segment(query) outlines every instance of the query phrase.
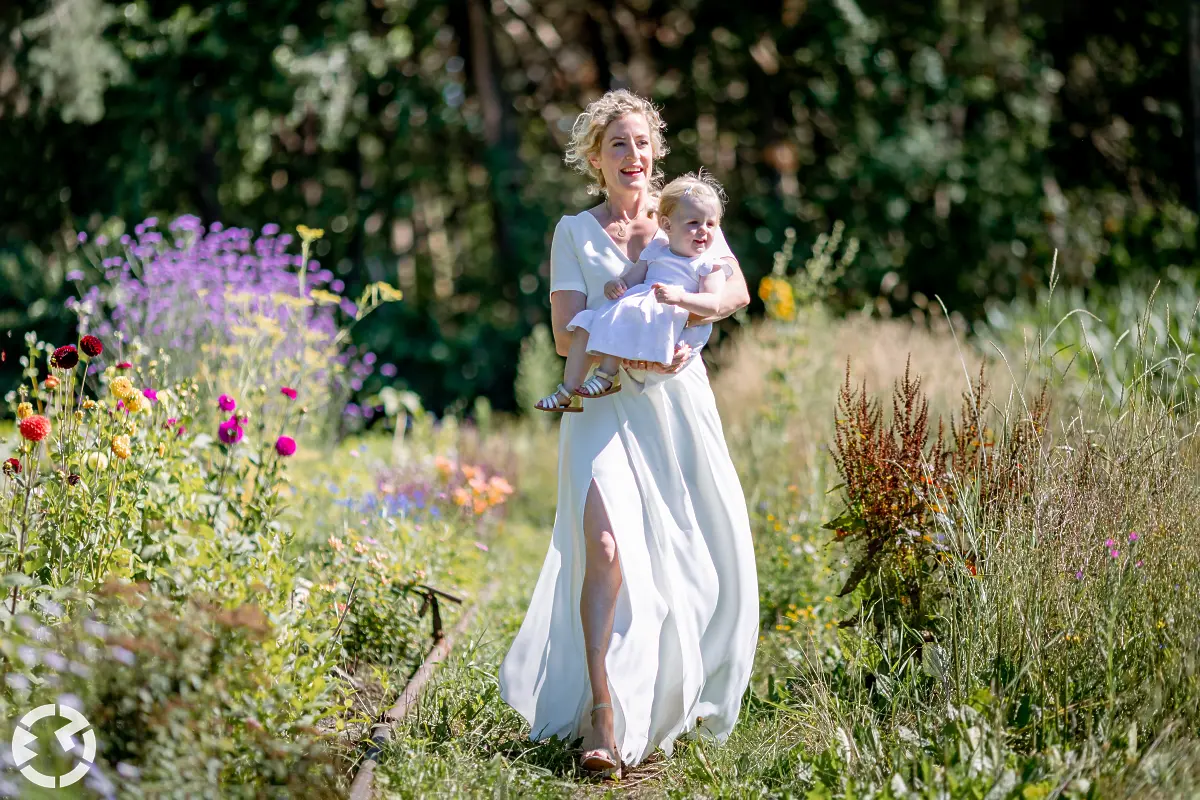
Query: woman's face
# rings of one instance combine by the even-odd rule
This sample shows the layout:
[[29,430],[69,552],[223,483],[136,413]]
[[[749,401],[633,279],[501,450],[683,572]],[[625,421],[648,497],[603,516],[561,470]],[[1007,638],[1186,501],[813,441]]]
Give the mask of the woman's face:
[[606,187],[611,191],[621,192],[644,191],[649,189],[649,178],[653,171],[654,156],[648,123],[642,114],[632,113],[618,118],[609,124],[603,133],[599,155],[590,158],[591,163],[603,176]]

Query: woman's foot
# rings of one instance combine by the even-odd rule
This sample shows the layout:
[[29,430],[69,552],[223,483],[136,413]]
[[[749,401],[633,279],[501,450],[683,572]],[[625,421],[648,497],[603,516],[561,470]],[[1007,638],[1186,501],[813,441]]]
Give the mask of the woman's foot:
[[592,708],[592,728],[584,740],[580,764],[583,770],[596,777],[620,777],[621,767],[620,759],[615,742],[613,714],[611,704],[601,702]]
[[592,399],[608,395],[620,391],[620,386],[616,381],[616,374],[597,369],[594,374],[573,391],[576,395]]
[[542,411],[560,413],[573,412],[579,412],[583,410],[582,403],[574,396],[574,392],[560,383],[556,392],[537,401],[535,408]]

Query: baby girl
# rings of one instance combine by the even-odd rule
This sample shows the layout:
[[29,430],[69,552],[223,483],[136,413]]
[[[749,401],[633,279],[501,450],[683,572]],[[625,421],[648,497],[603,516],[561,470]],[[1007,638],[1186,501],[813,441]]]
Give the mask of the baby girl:
[[[691,313],[706,317],[716,315],[727,275],[723,259],[729,255],[712,247],[723,214],[722,189],[708,174],[686,175],[671,181],[660,194],[658,216],[667,241],[657,238],[645,247],[638,262],[604,286],[609,302],[597,309],[580,311],[566,327],[574,332],[563,379],[556,393],[537,402],[538,410],[557,412],[580,412],[583,408],[573,397],[596,398],[621,390],[616,375],[623,359],[659,362],[670,365]],[[585,379],[591,354],[601,356],[593,377]],[[694,350],[704,343],[687,337]]]

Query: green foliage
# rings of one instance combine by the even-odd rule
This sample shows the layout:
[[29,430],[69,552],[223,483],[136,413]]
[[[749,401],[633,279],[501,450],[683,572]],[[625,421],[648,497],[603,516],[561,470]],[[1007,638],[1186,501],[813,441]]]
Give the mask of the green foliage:
[[65,326],[61,275],[79,229],[185,211],[237,225],[270,220],[321,225],[338,235],[317,245],[314,255],[347,284],[350,296],[379,279],[401,287],[407,298],[356,329],[357,344],[400,366],[402,389],[416,390],[435,411],[482,393],[500,410],[510,409],[519,346],[536,325],[547,323],[547,239],[554,218],[590,203],[578,179],[566,178],[560,154],[571,120],[584,103],[609,86],[626,85],[662,103],[673,149],[664,165],[667,174],[710,168],[729,191],[728,234],[754,285],[790,227],[803,239],[842,221],[862,246],[839,285],[838,303],[860,307],[884,287],[884,308],[926,307],[935,294],[968,315],[992,295],[1006,298],[1038,283],[1052,248],[1069,253],[1068,282],[1113,281],[1138,269],[1194,266],[1196,249],[1187,122],[1186,4],[1181,0],[1087,6],[974,0],[930,6],[869,0],[748,8],[731,17],[721,3],[640,3],[630,14],[551,1],[519,6],[424,1],[363,3],[219,2],[204,7],[54,1],[2,10],[5,29],[24,32],[0,43],[0,149],[9,168],[0,195],[0,268],[13,277],[0,288],[0,313],[19,338],[32,324]]
[[519,411],[538,420],[545,425],[548,421],[548,416],[534,408],[538,400],[548,394],[563,380],[563,359],[558,356],[549,327],[543,324],[535,327],[530,334],[521,344],[515,389]]

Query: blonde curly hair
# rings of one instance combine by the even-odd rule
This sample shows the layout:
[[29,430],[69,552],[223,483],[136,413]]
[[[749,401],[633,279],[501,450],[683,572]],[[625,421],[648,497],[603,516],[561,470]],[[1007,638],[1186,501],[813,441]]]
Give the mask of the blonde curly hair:
[[714,203],[719,218],[724,213],[725,193],[722,186],[712,175],[701,168],[698,172],[685,174],[674,179],[663,188],[658,198],[658,212],[661,217],[669,217],[674,211],[680,201],[686,196],[696,196]]
[[[648,100],[625,89],[611,90],[588,105],[576,118],[566,150],[565,162],[590,179],[588,190],[590,194],[607,193],[604,176],[591,163],[590,159],[601,152],[603,135],[608,126],[617,119],[630,114],[638,114],[644,117],[649,129],[652,153],[656,162],[669,152],[664,137],[665,124],[658,109]],[[661,180],[661,173],[656,166],[654,174],[650,177],[652,186],[656,186]]]

